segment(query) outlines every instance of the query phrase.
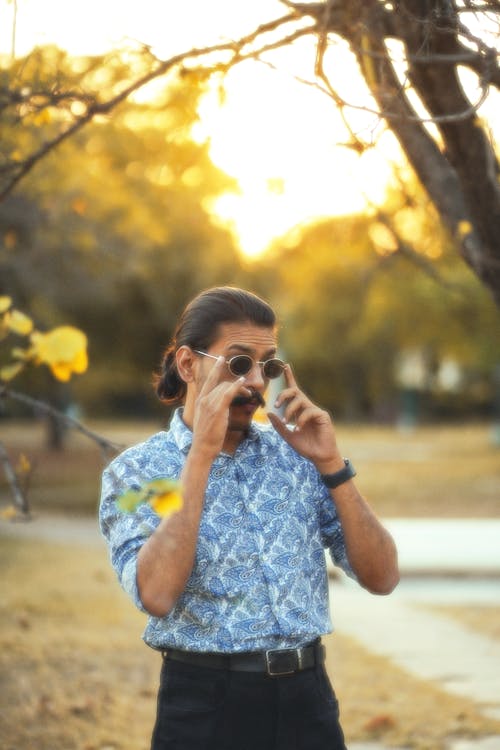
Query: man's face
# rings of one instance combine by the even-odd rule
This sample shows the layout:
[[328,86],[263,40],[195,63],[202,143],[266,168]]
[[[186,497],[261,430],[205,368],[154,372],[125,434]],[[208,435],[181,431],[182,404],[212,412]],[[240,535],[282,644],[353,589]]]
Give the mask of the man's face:
[[[227,360],[239,354],[247,354],[256,362],[245,378],[243,386],[251,391],[252,395],[248,400],[246,392],[242,399],[243,403],[239,403],[239,397],[231,404],[229,419],[229,430],[238,431],[246,431],[257,408],[265,403],[263,397],[268,384],[268,379],[263,376],[261,365],[256,364],[259,361],[265,361],[276,356],[277,348],[276,334],[273,328],[261,327],[249,322],[242,323],[224,323],[219,326],[219,334],[216,340],[206,352],[214,356],[223,356]],[[199,391],[215,361],[201,356],[199,360],[196,382]],[[223,369],[221,379],[231,381],[236,379],[226,365]]]

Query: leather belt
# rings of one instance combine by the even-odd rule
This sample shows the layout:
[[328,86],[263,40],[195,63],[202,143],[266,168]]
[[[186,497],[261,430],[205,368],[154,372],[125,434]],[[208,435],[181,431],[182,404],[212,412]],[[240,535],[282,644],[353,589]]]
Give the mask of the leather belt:
[[261,672],[266,673],[270,676],[278,676],[289,675],[310,668],[325,661],[325,648],[318,637],[316,641],[303,647],[294,649],[282,649],[228,654],[220,653],[191,652],[174,649],[169,649],[164,652],[164,658],[197,666],[234,671],[253,672]]

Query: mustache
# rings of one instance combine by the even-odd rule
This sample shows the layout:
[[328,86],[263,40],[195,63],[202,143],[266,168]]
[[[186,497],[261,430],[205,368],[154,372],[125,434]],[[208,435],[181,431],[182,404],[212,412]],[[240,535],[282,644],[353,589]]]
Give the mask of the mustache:
[[231,403],[231,406],[240,406],[252,404],[255,404],[259,406],[264,407],[266,402],[262,395],[256,391],[252,391],[252,393],[248,396],[241,395],[234,398]]

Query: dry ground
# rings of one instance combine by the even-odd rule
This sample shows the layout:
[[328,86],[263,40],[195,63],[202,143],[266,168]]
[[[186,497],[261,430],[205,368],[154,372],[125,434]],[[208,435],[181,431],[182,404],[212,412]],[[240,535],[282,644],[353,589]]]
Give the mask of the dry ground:
[[[147,750],[153,720],[160,658],[140,641],[144,620],[120,590],[109,567],[106,552],[99,548],[75,547],[0,537],[0,563],[2,571],[2,596],[0,610],[0,746],[6,750]],[[417,680],[384,659],[372,655],[348,638],[335,635],[327,637],[328,668],[341,702],[343,724],[348,740],[383,738],[385,743],[427,750],[443,750],[448,739],[458,736],[476,737],[500,733],[500,723],[481,717],[465,699],[449,696],[430,683]]]
[[474,606],[446,605],[440,605],[426,606],[425,609],[450,617],[456,620],[462,625],[472,631],[500,641],[500,604],[496,606],[482,606],[474,603]]
[[[135,610],[118,587],[103,550],[59,545],[0,537],[1,590],[0,611],[0,748],[10,750],[147,750],[153,721],[160,657],[140,642],[144,616]],[[357,467],[359,485],[381,517],[499,517],[500,451],[492,445],[489,425],[422,428],[406,435],[391,428],[339,425],[339,445]],[[450,737],[500,734],[500,723],[481,717],[465,699],[448,696],[432,684],[417,680],[382,658],[371,655],[352,640],[336,635],[327,638],[329,672],[340,698],[344,727],[349,740],[383,738],[385,743],[427,750],[442,750]],[[63,453],[46,451],[41,423],[0,423],[1,437],[14,461],[24,452],[35,469],[30,481],[32,508],[39,514],[47,510],[92,514],[96,512],[103,457],[96,446],[72,433]],[[159,428],[157,424],[98,423],[90,426],[109,438],[128,446]],[[455,608],[446,613],[496,637],[497,610],[490,609],[475,616]],[[9,502],[6,484],[0,478],[0,508]]]

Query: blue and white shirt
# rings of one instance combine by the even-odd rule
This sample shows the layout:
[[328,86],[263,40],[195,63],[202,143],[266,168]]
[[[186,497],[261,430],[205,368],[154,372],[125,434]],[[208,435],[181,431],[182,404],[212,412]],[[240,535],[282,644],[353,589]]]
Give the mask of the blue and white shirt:
[[[194,567],[184,591],[168,615],[161,618],[150,616],[143,636],[146,643],[156,649],[176,648],[191,651],[234,652],[297,647],[331,630],[328,600],[328,582],[324,549],[328,547],[334,563],[352,576],[346,553],[342,528],[332,498],[312,463],[298,454],[269,426],[253,423],[247,436],[232,455],[220,453],[211,467],[201,520]],[[192,431],[184,424],[180,408],[174,413],[169,431],[162,431],[116,457],[103,474],[100,520],[101,531],[108,541],[112,564],[123,587],[138,607],[144,611],[137,588],[136,573],[138,551],[160,522],[160,518],[148,504],[142,504],[135,513],[124,513],[117,508],[116,498],[126,490],[158,477],[178,479],[192,442]]]

